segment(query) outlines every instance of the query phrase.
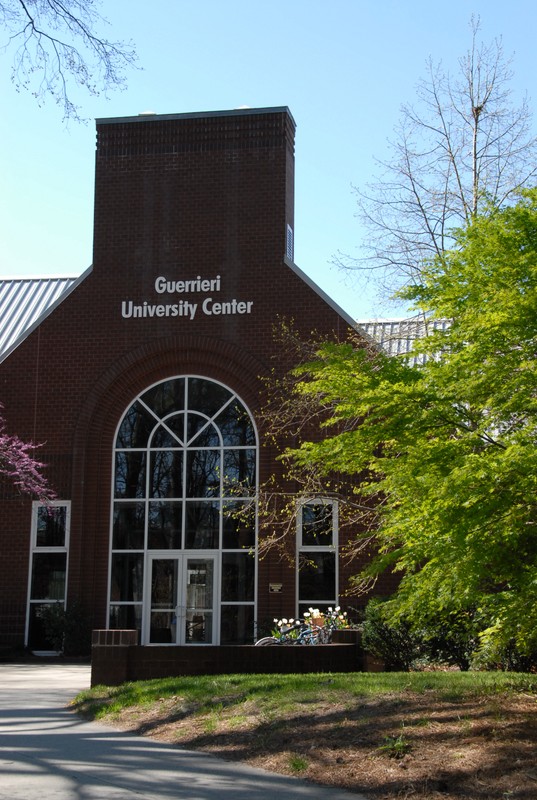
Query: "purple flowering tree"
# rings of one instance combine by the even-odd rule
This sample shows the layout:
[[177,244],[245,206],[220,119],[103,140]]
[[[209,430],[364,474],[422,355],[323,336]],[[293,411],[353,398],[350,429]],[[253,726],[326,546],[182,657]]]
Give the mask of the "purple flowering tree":
[[25,442],[15,435],[8,434],[0,405],[0,474],[8,480],[23,494],[30,495],[45,504],[54,499],[55,495],[42,471],[45,465],[34,457],[34,453],[38,446],[30,442]]

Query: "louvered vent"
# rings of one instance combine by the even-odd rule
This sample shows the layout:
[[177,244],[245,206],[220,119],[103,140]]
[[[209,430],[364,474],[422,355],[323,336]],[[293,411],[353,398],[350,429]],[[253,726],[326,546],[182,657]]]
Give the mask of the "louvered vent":
[[294,261],[294,241],[293,230],[291,226],[287,224],[286,243],[286,255],[289,260]]

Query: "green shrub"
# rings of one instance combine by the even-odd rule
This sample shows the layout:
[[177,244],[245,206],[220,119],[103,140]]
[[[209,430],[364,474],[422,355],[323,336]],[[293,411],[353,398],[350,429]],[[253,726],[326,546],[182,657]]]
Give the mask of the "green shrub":
[[512,640],[503,644],[493,637],[489,638],[478,632],[483,626],[483,621],[473,609],[450,611],[438,615],[432,620],[422,620],[419,628],[411,626],[409,622],[403,621],[395,623],[389,620],[385,600],[373,599],[368,604],[365,611],[362,640],[365,649],[383,661],[387,671],[407,671],[437,664],[457,666],[462,672],[470,669],[485,670],[502,670],[516,672],[537,672],[537,651],[522,653]]
[[479,640],[475,618],[475,612],[471,610],[464,611],[460,610],[438,615],[434,621],[429,620],[424,626],[421,634],[428,659],[433,662],[440,662],[456,666],[463,671],[470,669],[476,652],[479,646]]
[[79,602],[75,601],[65,609],[62,603],[53,603],[42,606],[39,613],[45,635],[53,649],[67,656],[80,656],[89,655],[91,648],[91,628],[88,616]]
[[363,625],[362,642],[365,650],[383,661],[387,671],[408,671],[416,660],[423,656],[424,650],[422,642],[418,636],[412,632],[409,625],[403,621],[397,624],[390,623],[386,620],[384,610],[384,601],[377,599],[373,599],[367,604]]
[[477,669],[500,670],[514,672],[533,673],[537,672],[537,652],[521,653],[513,641],[507,643],[499,646],[484,639],[474,655],[472,662],[472,666]]

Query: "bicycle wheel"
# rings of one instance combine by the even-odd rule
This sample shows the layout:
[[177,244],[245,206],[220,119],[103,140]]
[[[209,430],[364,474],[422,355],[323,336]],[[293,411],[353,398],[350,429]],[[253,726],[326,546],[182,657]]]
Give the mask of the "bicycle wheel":
[[261,646],[276,645],[280,644],[280,642],[277,638],[269,636],[265,637],[264,637],[259,640],[255,642],[255,646]]

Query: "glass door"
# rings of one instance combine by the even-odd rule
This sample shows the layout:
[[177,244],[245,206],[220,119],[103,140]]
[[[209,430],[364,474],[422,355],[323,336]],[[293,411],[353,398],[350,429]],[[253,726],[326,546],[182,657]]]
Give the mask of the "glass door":
[[175,645],[192,644],[213,644],[216,627],[214,623],[215,571],[215,556],[171,555],[149,554],[148,559],[148,581],[146,595],[143,643]]
[[214,557],[196,557],[184,556],[184,619],[182,623],[183,629],[184,643],[202,643],[209,644],[214,643]]

